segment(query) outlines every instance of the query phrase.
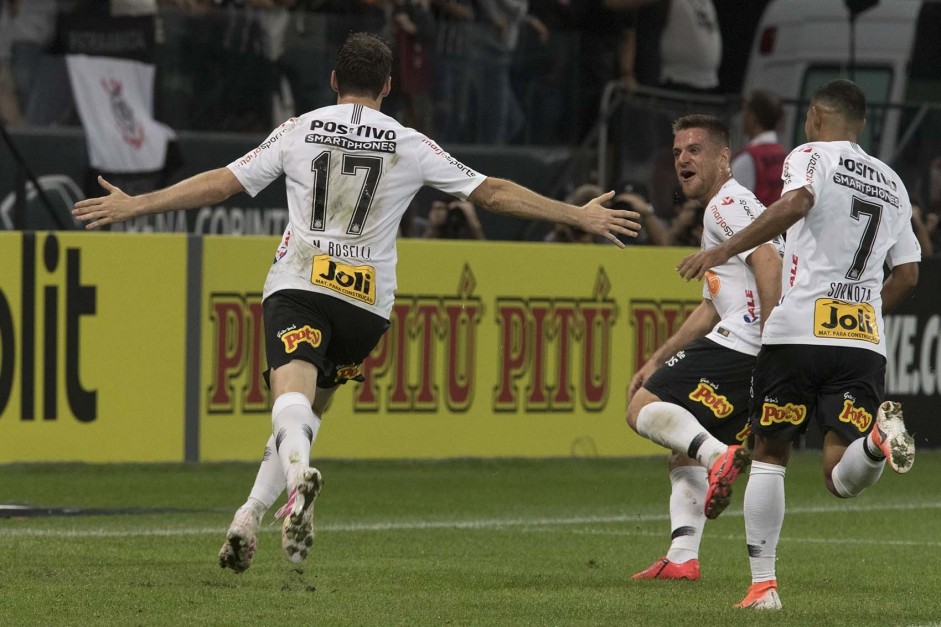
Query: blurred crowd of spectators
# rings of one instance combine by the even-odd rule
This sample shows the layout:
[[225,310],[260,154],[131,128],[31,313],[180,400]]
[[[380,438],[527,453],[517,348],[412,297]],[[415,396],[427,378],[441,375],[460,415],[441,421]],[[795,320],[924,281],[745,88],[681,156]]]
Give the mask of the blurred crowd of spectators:
[[[735,79],[720,87],[723,41],[718,14],[729,0],[109,0],[0,0],[0,119],[8,124],[60,124],[75,122],[61,106],[55,115],[41,111],[48,94],[36,84],[61,81],[56,98],[68,100],[67,83],[54,57],[64,52],[63,25],[77,17],[156,16],[157,118],[175,129],[266,132],[285,117],[333,102],[327,79],[336,49],[351,30],[381,32],[395,48],[394,89],[386,107],[387,112],[444,143],[578,143],[596,121],[600,94],[608,81],[684,88],[694,91],[736,90]],[[739,77],[744,70],[744,57],[728,60]]]
[[[382,33],[394,48],[393,91],[383,111],[445,144],[579,144],[597,121],[602,90],[613,80],[630,90],[641,84],[698,94],[739,93],[753,31],[768,0],[743,3],[729,0],[109,0],[0,0],[0,121],[7,125],[78,125],[64,60],[70,20],[144,18],[153,19],[152,61],[157,68],[156,117],[174,129],[264,133],[288,117],[335,102],[328,80],[336,50],[350,31],[363,30]],[[703,209],[673,194],[672,160],[645,149],[643,157],[653,169],[651,193],[645,184],[623,183],[611,204],[638,210],[647,228],[634,244],[698,246]],[[402,227],[404,237],[486,239],[472,204],[438,199],[412,209]],[[941,249],[941,161],[934,163],[927,199],[916,199],[915,228],[927,253]],[[559,224],[534,238],[557,242],[591,242],[591,237]],[[744,130],[751,144],[777,140],[769,123],[757,125],[745,112]],[[603,190],[583,184],[569,193],[568,201],[580,206]],[[747,183],[755,169],[740,155],[732,170]],[[634,126],[626,131],[634,136],[645,131]]]

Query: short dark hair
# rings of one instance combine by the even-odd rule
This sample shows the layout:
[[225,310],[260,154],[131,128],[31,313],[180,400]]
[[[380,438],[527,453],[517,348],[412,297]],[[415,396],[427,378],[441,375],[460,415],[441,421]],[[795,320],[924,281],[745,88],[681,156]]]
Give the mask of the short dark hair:
[[700,114],[693,114],[679,117],[673,122],[672,127],[674,135],[680,131],[696,128],[700,128],[705,129],[716,142],[722,147],[730,147],[729,130],[728,125],[720,119],[712,115]]
[[745,103],[746,109],[751,112],[758,124],[765,130],[774,130],[778,125],[783,115],[783,109],[779,97],[773,92],[766,90],[756,90],[750,93]]
[[373,33],[360,32],[350,34],[338,52],[334,70],[336,75],[337,88],[340,95],[357,95],[378,98],[391,74],[392,62],[392,53],[388,44],[379,36]]
[[820,103],[833,109],[847,121],[859,123],[865,121],[866,107],[865,93],[853,82],[845,79],[837,79],[824,84],[816,89],[811,98],[811,104]]

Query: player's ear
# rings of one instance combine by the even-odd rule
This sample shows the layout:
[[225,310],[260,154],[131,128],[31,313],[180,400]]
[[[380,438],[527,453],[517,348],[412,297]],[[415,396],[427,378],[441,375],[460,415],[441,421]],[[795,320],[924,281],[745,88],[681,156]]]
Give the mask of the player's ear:
[[386,81],[380,96],[384,97],[388,96],[391,91],[391,76],[389,76]]
[[330,85],[333,91],[339,94],[338,83],[337,85],[336,75],[335,71],[331,71],[330,81]]

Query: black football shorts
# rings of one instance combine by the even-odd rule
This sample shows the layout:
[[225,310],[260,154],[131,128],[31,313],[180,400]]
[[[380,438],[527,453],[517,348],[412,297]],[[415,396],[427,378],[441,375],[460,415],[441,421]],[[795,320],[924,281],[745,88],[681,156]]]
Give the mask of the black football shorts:
[[861,348],[819,345],[781,344],[763,346],[758,356],[754,376],[754,400],[751,418],[752,432],[771,439],[790,439],[798,433],[804,433],[812,419],[817,422],[823,433],[835,429],[847,443],[867,435],[873,426],[877,410],[884,397],[886,359],[876,352]]
[[726,348],[707,338],[699,338],[671,356],[642,386],[657,396],[660,400],[681,406],[693,414],[708,432],[725,444],[742,444],[748,437],[747,419],[749,415],[750,383],[756,357]]
[[[281,290],[270,295],[263,301],[266,354],[269,369],[279,367],[295,359],[305,360],[318,368],[318,388],[331,388],[350,380],[363,381],[362,363],[377,344],[389,326],[389,320],[335,297],[304,290]],[[269,371],[265,370],[265,380],[269,380]]]

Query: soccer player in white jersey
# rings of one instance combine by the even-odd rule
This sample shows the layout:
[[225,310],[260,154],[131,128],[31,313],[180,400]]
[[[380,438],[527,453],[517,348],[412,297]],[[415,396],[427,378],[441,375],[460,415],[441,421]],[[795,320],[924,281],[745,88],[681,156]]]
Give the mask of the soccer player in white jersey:
[[638,213],[604,208],[613,191],[600,196],[580,208],[551,200],[509,181],[483,176],[451,157],[433,141],[380,112],[381,101],[390,91],[392,54],[387,44],[374,34],[352,33],[340,50],[329,82],[338,95],[337,104],[308,112],[281,125],[257,148],[225,167],[201,173],[163,190],[132,197],[99,178],[109,195],[76,203],[72,214],[92,229],[141,215],[217,204],[241,191],[254,195],[284,173],[290,220],[265,282],[263,303],[269,382],[273,398],[272,431],[250,496],[235,514],[220,554],[220,565],[241,573],[250,566],[256,546],[256,532],[262,517],[287,486],[288,502],[276,515],[283,515],[282,546],[291,561],[300,562],[309,552],[313,536],[313,502],[323,482],[318,470],[309,466],[310,454],[326,406],[337,386],[349,380],[362,380],[361,365],[388,327],[396,283],[396,233],[403,214],[420,187],[428,185],[497,212],[525,218],[567,223],[608,239],[623,248],[616,235],[636,236]]
[[[748,451],[742,445],[746,440],[751,375],[760,346],[760,328],[780,294],[782,241],[777,240],[743,251],[709,273],[703,287],[703,301],[633,377],[629,389],[628,424],[640,434],[674,451],[668,459],[671,484],[670,513],[672,534],[669,552],[648,568],[634,575],[632,579],[700,579],[699,547],[706,518],[716,518],[729,503],[732,482],[749,462]],[[731,177],[729,129],[720,119],[707,115],[687,115],[673,122],[675,169],[684,195],[704,205],[702,248],[707,250],[725,241],[756,219],[765,208],[753,194]]]
[[[914,459],[914,441],[905,430],[899,404],[884,400],[886,340],[882,312],[895,306],[916,286],[921,252],[911,226],[912,209],[906,189],[893,169],[867,154],[856,142],[865,122],[865,95],[851,80],[835,80],[817,89],[811,99],[804,128],[809,142],[792,150],[785,163],[783,196],[750,226],[723,244],[684,259],[677,268],[684,278],[699,277],[731,256],[787,231],[781,300],[766,322],[754,375],[754,400],[750,426],[755,437],[752,466],[744,497],[746,537],[753,583],[739,607],[780,609],[775,570],[776,549],[785,513],[784,478],[793,436],[805,430],[812,419],[823,431],[823,470],[828,491],[841,498],[855,497],[879,479],[886,463],[899,474],[909,471]],[[883,265],[891,267],[891,275],[883,282]]]

